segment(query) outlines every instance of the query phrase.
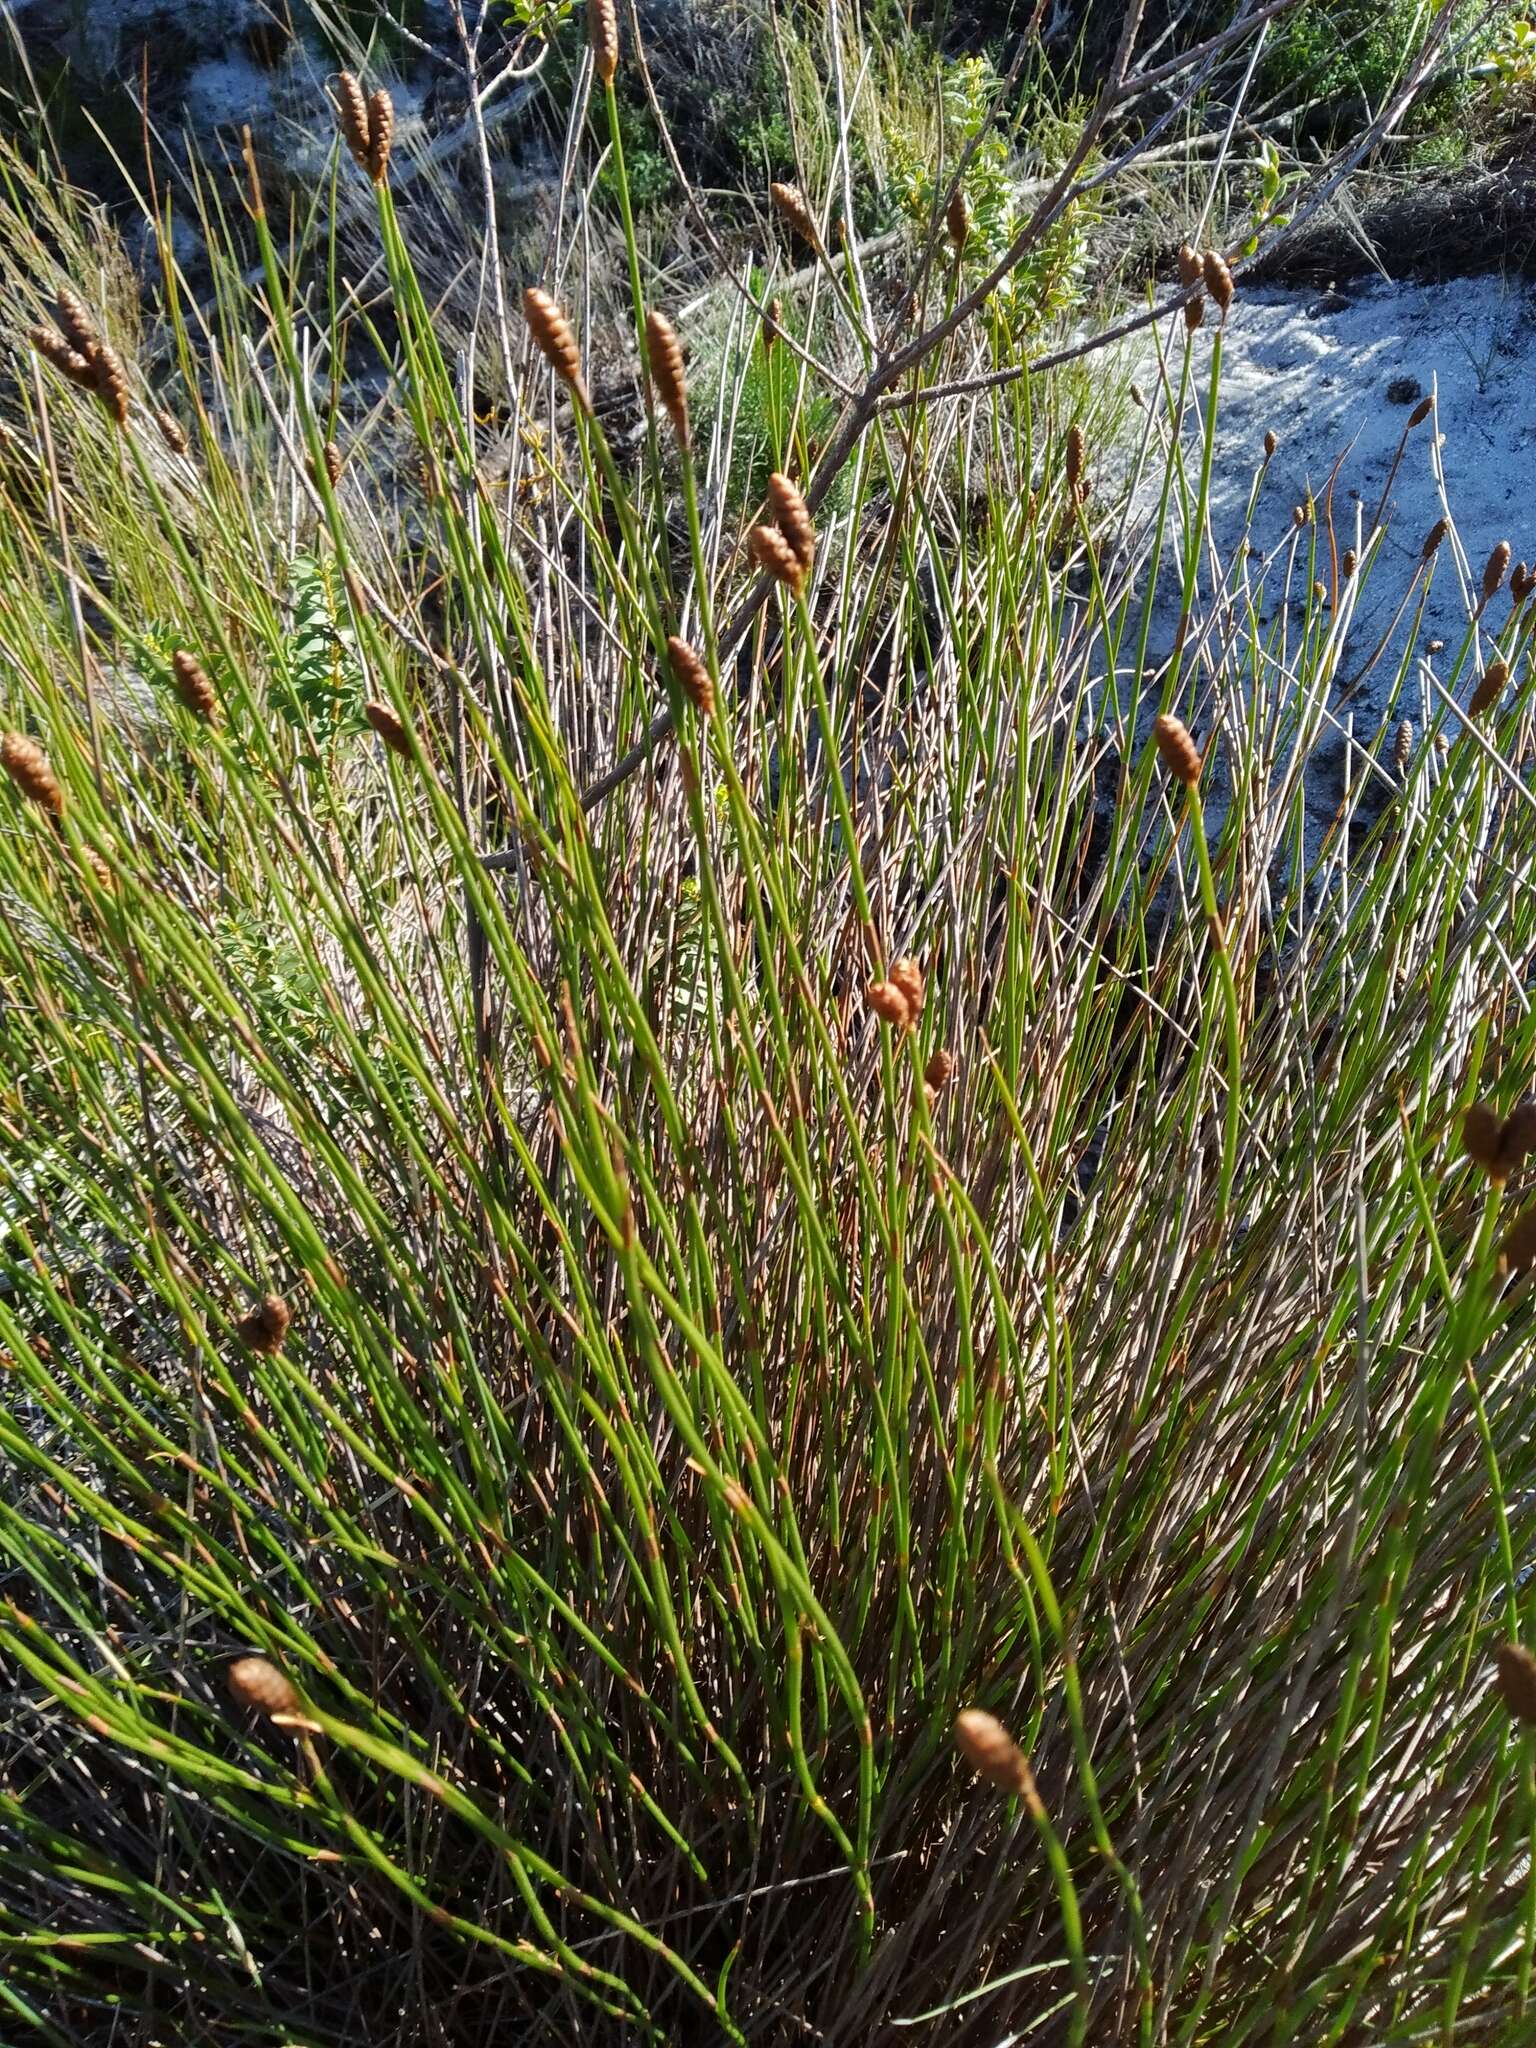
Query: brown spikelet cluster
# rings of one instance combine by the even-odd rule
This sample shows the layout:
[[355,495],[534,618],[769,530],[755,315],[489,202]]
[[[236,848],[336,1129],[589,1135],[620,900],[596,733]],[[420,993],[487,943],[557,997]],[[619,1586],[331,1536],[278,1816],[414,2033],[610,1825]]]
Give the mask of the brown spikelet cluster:
[[1392,753],[1394,764],[1400,773],[1406,772],[1411,758],[1414,733],[1412,719],[1404,718],[1399,724],[1396,730]]
[[963,254],[970,232],[970,217],[963,191],[958,185],[950,198],[946,213],[946,228],[957,257]]
[[1536,1206],[1526,1210],[1508,1232],[1501,1245],[1498,1260],[1499,1271],[1504,1274],[1521,1274],[1536,1263]]
[[1518,607],[1523,604],[1536,586],[1536,574],[1523,560],[1515,566],[1510,579],[1510,590],[1513,606]]
[[1205,314],[1205,302],[1203,293],[1197,293],[1186,302],[1184,309],[1184,319],[1187,330],[1192,333],[1198,330],[1203,326]]
[[774,297],[769,302],[762,324],[762,337],[765,350],[771,349],[782,337],[783,305],[782,299]]
[[99,334],[80,298],[65,286],[56,295],[55,310],[61,332],[39,324],[28,331],[31,344],[72,383],[95,394],[120,427],[127,424],[130,404],[126,374],[121,359]]
[[1075,494],[1082,477],[1085,463],[1085,440],[1080,426],[1074,424],[1069,431],[1067,438],[1065,461],[1065,476],[1069,493]]
[[217,709],[217,700],[212,682],[193,654],[183,649],[176,649],[172,656],[172,677],[177,696],[187,709],[204,720],[213,720]]
[[619,45],[615,0],[588,0],[587,11],[589,40],[595,72],[605,87],[612,82],[617,69]]
[[1498,702],[1508,681],[1510,672],[1508,663],[1502,659],[1497,659],[1489,663],[1472,695],[1469,704],[1469,714],[1476,716],[1494,707]]
[[412,752],[409,733],[404,722],[390,705],[380,700],[370,699],[364,704],[364,714],[371,729],[389,749],[402,759],[412,760]]
[[582,372],[580,352],[568,319],[550,295],[538,287],[528,287],[523,296],[524,317],[535,344],[558,377],[568,386],[576,403],[584,410],[591,411],[590,399]]
[[320,463],[316,463],[313,458],[306,458],[306,468],[312,482],[318,483],[322,469],[333,488],[339,483],[344,467],[344,459],[339,444],[333,440],[327,440],[322,449]]
[[646,316],[646,339],[651,375],[658,399],[671,422],[679,443],[685,447],[689,441],[689,421],[686,377],[681,343],[673,325],[661,312],[653,310]]
[[943,1048],[938,1048],[931,1054],[924,1068],[924,1081],[935,1095],[944,1088],[953,1076],[956,1064],[953,1054]]
[[1501,1119],[1491,1106],[1483,1102],[1475,1104],[1466,1112],[1462,1127],[1462,1141],[1464,1153],[1492,1179],[1502,1184],[1536,1148],[1536,1100],[1524,1098],[1506,1118]]
[[877,1015],[894,1029],[904,1031],[914,1029],[920,1017],[925,997],[925,981],[920,964],[912,955],[902,955],[892,961],[885,979],[872,981],[866,987],[866,1000]]
[[799,189],[791,184],[775,181],[770,184],[770,195],[775,208],[791,229],[818,257],[824,253],[821,238],[813,217]]
[[1233,300],[1235,288],[1229,267],[1219,251],[1207,250],[1203,256],[1202,269],[1205,288],[1224,318]]
[[1497,1686],[1504,1703],[1512,1716],[1525,1723],[1536,1723],[1536,1656],[1522,1644],[1507,1642],[1500,1645],[1496,1653]]
[[238,1658],[229,1668],[227,1678],[230,1691],[241,1706],[261,1713],[269,1717],[298,1715],[302,1710],[300,1696],[291,1681],[267,1658],[255,1655]]
[[389,94],[381,87],[370,96],[367,104],[369,121],[369,139],[365,167],[371,180],[376,186],[383,183],[387,175],[394,134],[394,108]]
[[1307,504],[1301,503],[1293,507],[1292,518],[1294,527],[1299,530],[1304,528],[1308,524],[1309,516],[1309,508]]
[[187,435],[173,414],[161,408],[154,415],[157,427],[165,444],[173,454],[183,456],[188,453],[189,443]]
[[679,684],[701,717],[711,717],[715,708],[715,694],[713,681],[702,658],[687,640],[675,635],[668,638],[667,644],[670,663]]
[[777,527],[759,525],[752,528],[748,538],[749,547],[757,563],[784,587],[797,595],[804,586],[805,571],[793,549]]
[[64,808],[63,791],[42,748],[27,735],[11,731],[0,737],[0,763],[24,797],[55,818],[61,816]]
[[1320,579],[1313,581],[1311,593],[1313,601],[1317,606],[1322,607],[1326,604],[1328,594],[1325,583]]
[[338,113],[342,135],[355,162],[363,169],[368,169],[371,143],[369,106],[358,80],[350,71],[342,71],[337,78]]
[[767,493],[776,524],[800,566],[803,576],[808,576],[813,565],[815,548],[815,532],[810,512],[797,485],[781,472],[773,472],[768,480]]
[[1433,397],[1427,394],[1415,406],[1409,416],[1407,424],[1410,429],[1420,424],[1428,418],[1433,408]]
[[291,1313],[286,1302],[281,1296],[269,1293],[237,1324],[237,1333],[243,1343],[253,1350],[268,1355],[274,1355],[281,1350],[291,1323]]
[[962,1757],[977,1775],[1006,1793],[1023,1797],[1032,1806],[1039,1801],[1032,1770],[1023,1752],[998,1720],[981,1709],[964,1709],[957,1715],[954,1727],[956,1745]]
[[1448,529],[1448,521],[1443,517],[1436,521],[1425,538],[1421,552],[1421,560],[1428,561],[1435,555],[1446,536]]
[[1272,459],[1278,448],[1278,438],[1272,429],[1267,429],[1264,435],[1263,445],[1265,460]]
[[1346,548],[1340,562],[1341,573],[1345,580],[1352,578],[1357,566],[1357,558],[1356,551],[1352,548]]
[[1182,285],[1187,288],[1200,284],[1203,278],[1203,266],[1199,255],[1191,244],[1183,243],[1177,251],[1177,265],[1179,278]]
[[1509,540],[1501,540],[1492,550],[1485,566],[1482,581],[1482,599],[1486,605],[1502,586],[1512,558],[1512,548]]
[[888,980],[899,989],[906,1000],[911,1022],[915,1024],[922,1011],[925,995],[925,980],[919,963],[914,956],[902,955],[892,961],[888,971]]
[[1161,714],[1155,722],[1154,737],[1158,752],[1167,771],[1187,789],[1198,783],[1202,770],[1202,758],[1187,728],[1179,718],[1172,714]]

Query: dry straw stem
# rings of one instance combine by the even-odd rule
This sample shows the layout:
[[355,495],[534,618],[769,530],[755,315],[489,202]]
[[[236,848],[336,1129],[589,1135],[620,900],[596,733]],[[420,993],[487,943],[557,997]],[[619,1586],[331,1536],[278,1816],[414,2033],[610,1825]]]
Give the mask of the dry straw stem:
[[583,375],[579,348],[567,317],[548,293],[537,287],[529,287],[524,292],[523,303],[525,319],[535,344],[557,376],[568,386],[576,403],[588,413],[591,409],[590,398]]
[[963,1758],[978,1775],[1004,1792],[1021,1797],[1032,1810],[1039,1803],[1033,1773],[1023,1752],[1000,1722],[992,1715],[980,1709],[963,1709],[955,1718],[954,1731],[956,1744]]
[[1494,596],[1503,584],[1512,556],[1512,548],[1509,540],[1500,540],[1492,550],[1485,566],[1482,581],[1482,598],[1485,605]]
[[250,1349],[268,1355],[274,1355],[281,1350],[291,1323],[291,1314],[286,1302],[281,1296],[269,1293],[237,1326],[237,1334]]
[[618,28],[614,0],[588,0],[587,11],[589,40],[595,72],[605,88],[612,82],[617,69],[619,49]]
[[1488,710],[1497,704],[1508,681],[1510,672],[1508,663],[1502,659],[1495,659],[1485,670],[1469,702],[1469,714],[1476,716]]
[[27,735],[11,731],[0,738],[0,763],[25,797],[55,818],[62,814],[64,807],[63,791],[41,747]]
[[371,154],[371,130],[369,104],[355,75],[348,71],[342,71],[337,78],[338,110],[342,133],[354,161],[365,170],[369,170]]
[[267,1658],[255,1654],[236,1659],[226,1674],[230,1691],[241,1705],[272,1718],[298,1716],[302,1711],[302,1701],[293,1683]]
[[1496,1653],[1497,1684],[1504,1703],[1514,1717],[1527,1724],[1536,1724],[1536,1656],[1522,1644],[1507,1642],[1500,1645]]
[[371,699],[364,704],[364,714],[372,730],[391,751],[404,760],[412,760],[412,750],[407,726],[391,706],[381,700]]
[[1199,781],[1203,765],[1201,755],[1183,722],[1173,714],[1161,714],[1154,724],[1154,738],[1160,756],[1169,773],[1186,788],[1193,788]]
[[383,183],[387,175],[394,134],[394,112],[391,97],[381,87],[371,95],[368,102],[369,140],[365,167],[371,180],[376,186]]
[[791,228],[817,256],[824,256],[823,244],[815,222],[799,189],[793,185],[777,181],[770,183],[770,195],[776,209]]
[[715,707],[715,694],[713,681],[702,658],[686,639],[676,635],[669,637],[667,644],[669,659],[678,682],[697,712],[704,717],[712,717]]
[[794,482],[782,473],[774,472],[769,476],[767,494],[777,527],[793,553],[804,575],[809,575],[814,560],[815,544],[814,524],[802,493]]
[[791,545],[777,527],[759,525],[750,530],[749,547],[759,566],[765,570],[783,587],[798,595],[803,586],[806,570]]
[[653,310],[646,315],[646,342],[651,374],[659,402],[671,421],[679,443],[686,447],[690,439],[686,375],[680,339],[670,320],[659,311]]
[[1235,289],[1230,270],[1225,260],[1218,251],[1208,250],[1204,255],[1202,267],[1205,287],[1224,318],[1232,302]]
[[188,650],[176,649],[172,656],[172,676],[176,693],[185,707],[200,718],[210,720],[216,715],[217,699],[212,682],[198,660]]

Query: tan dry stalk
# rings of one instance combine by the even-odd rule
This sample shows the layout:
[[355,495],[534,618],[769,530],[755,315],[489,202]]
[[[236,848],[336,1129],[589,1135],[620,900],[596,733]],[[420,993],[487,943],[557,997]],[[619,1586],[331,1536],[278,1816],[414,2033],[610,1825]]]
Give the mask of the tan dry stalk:
[[619,45],[615,0],[588,0],[587,13],[589,40],[595,72],[605,88],[612,83],[618,65]]
[[270,1718],[297,1715],[302,1712],[302,1701],[292,1682],[268,1658],[252,1655],[236,1659],[226,1675],[230,1690],[241,1706],[260,1712]]
[[394,134],[394,110],[390,95],[380,87],[368,99],[369,135],[365,167],[374,186],[382,185],[387,175]]
[[777,527],[758,525],[749,533],[749,547],[760,567],[767,571],[782,586],[798,596],[803,586],[806,572],[795,551]]
[[770,196],[777,211],[790,227],[818,257],[824,255],[824,248],[814,219],[799,189],[791,184],[775,181],[770,184]]
[[404,722],[390,705],[380,700],[370,699],[364,704],[364,714],[371,729],[389,749],[402,759],[408,761],[413,758],[408,729]]
[[42,748],[27,735],[12,731],[0,736],[0,763],[24,796],[54,818],[61,816],[64,808],[63,791]]
[[768,479],[767,494],[778,528],[794,554],[804,574],[808,575],[814,562],[815,538],[814,524],[802,494],[796,484],[782,473],[773,472]]
[[525,319],[535,344],[557,376],[568,386],[576,403],[585,411],[591,412],[591,401],[583,375],[579,348],[567,317],[549,294],[537,287],[529,287],[524,292],[523,303]]
[[1154,740],[1163,763],[1170,774],[1186,788],[1194,787],[1199,781],[1203,765],[1202,757],[1184,723],[1174,714],[1161,714],[1154,724]]
[[670,636],[667,645],[670,663],[679,684],[700,716],[712,717],[715,709],[715,694],[713,681],[702,658],[689,642],[680,636]]
[[204,720],[213,720],[217,710],[217,697],[210,678],[193,654],[183,648],[173,651],[171,666],[174,686],[179,699],[188,710]]
[[371,150],[370,116],[368,104],[356,75],[343,70],[337,78],[338,109],[341,131],[354,161],[365,171],[369,169]]
[[280,1295],[269,1293],[237,1326],[237,1335],[250,1349],[266,1355],[274,1355],[281,1350],[291,1323],[291,1313],[285,1300]]
[[659,401],[670,420],[679,443],[687,448],[690,437],[686,375],[680,339],[670,320],[659,311],[651,310],[646,316],[646,341],[651,374]]

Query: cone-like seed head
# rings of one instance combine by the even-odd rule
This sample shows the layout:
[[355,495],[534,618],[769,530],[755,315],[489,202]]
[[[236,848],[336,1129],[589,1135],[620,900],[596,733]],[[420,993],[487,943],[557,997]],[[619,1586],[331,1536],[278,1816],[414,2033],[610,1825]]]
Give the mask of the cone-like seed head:
[[1206,290],[1223,315],[1227,312],[1234,296],[1235,286],[1228,266],[1219,251],[1207,250],[1203,258],[1202,270]]
[[1203,276],[1203,267],[1197,251],[1187,242],[1179,247],[1177,254],[1178,273],[1181,284],[1187,288],[1200,283]]
[[266,1294],[258,1305],[238,1324],[238,1333],[244,1343],[253,1350],[273,1356],[281,1350],[291,1322],[291,1313],[284,1299],[277,1294]]
[[1442,543],[1448,530],[1448,521],[1443,517],[1436,521],[1426,537],[1422,549],[1422,559],[1426,561],[1432,558]]
[[213,719],[217,708],[217,699],[211,680],[195,657],[188,650],[178,649],[172,654],[172,676],[177,695],[189,711],[206,720]]
[[338,111],[342,133],[354,161],[365,170],[369,167],[371,137],[369,107],[357,77],[348,71],[342,71],[337,78]]
[[1032,1774],[1022,1751],[995,1716],[971,1707],[957,1714],[954,1730],[956,1745],[964,1759],[978,1775],[1005,1792],[1019,1794],[1032,1787]]
[[1462,1146],[1467,1157],[1492,1176],[1500,1177],[1502,1123],[1496,1112],[1486,1103],[1479,1102],[1472,1105],[1465,1114],[1462,1127]]
[[715,695],[713,681],[701,657],[688,641],[679,636],[671,636],[667,643],[670,662],[678,682],[698,713],[704,717],[712,716],[715,708]]
[[778,528],[760,525],[753,528],[749,536],[749,546],[760,567],[768,572],[782,585],[798,595],[804,583],[805,569],[790,544]]
[[0,739],[0,763],[24,796],[53,817],[61,816],[64,806],[63,791],[41,747],[27,735],[8,731]]
[[1536,1100],[1525,1096],[1516,1106],[1504,1123],[1500,1135],[1500,1154],[1507,1173],[1515,1171],[1536,1148]]
[[1205,311],[1205,301],[1203,293],[1197,293],[1185,303],[1184,317],[1187,330],[1192,333],[1203,327]]
[[1521,1274],[1536,1262],[1536,1207],[1531,1207],[1519,1218],[1506,1235],[1500,1248],[1498,1263],[1500,1272],[1507,1274]]
[[95,389],[103,404],[119,426],[126,426],[129,416],[130,402],[126,375],[120,358],[107,344],[99,342],[92,363]]
[[1523,561],[1516,565],[1510,579],[1510,588],[1513,604],[1517,607],[1523,603],[1536,585],[1536,576]]
[[1510,541],[1504,540],[1495,545],[1486,563],[1482,581],[1482,595],[1485,602],[1491,599],[1502,585],[1511,561],[1512,549]]
[[1160,757],[1169,773],[1185,787],[1193,787],[1199,780],[1202,769],[1202,758],[1183,722],[1173,714],[1161,714],[1154,725],[1154,737]]
[[1489,664],[1471,697],[1469,709],[1472,715],[1478,715],[1496,705],[1508,681],[1510,671],[1507,661],[1499,659]]
[[659,402],[668,415],[679,442],[686,446],[689,440],[689,424],[686,376],[680,340],[671,322],[662,313],[653,310],[646,315],[647,348],[651,374]]
[[1410,761],[1413,741],[1413,725],[1411,719],[1404,718],[1397,727],[1394,740],[1393,751],[1394,763],[1400,772],[1406,771]]
[[769,301],[766,314],[762,324],[762,333],[765,350],[772,348],[782,336],[783,304],[781,298],[775,297]]
[[27,331],[33,348],[73,383],[87,389],[95,390],[94,361],[73,348],[65,337],[53,329],[40,325],[35,325]]
[[72,347],[87,359],[93,356],[100,340],[100,336],[81,299],[68,286],[60,288],[56,295],[55,306],[60,328]]
[[1272,458],[1276,452],[1279,444],[1277,436],[1272,429],[1267,429],[1264,436],[1263,447],[1266,459]]
[[819,256],[822,252],[821,239],[814,220],[799,189],[792,185],[776,181],[770,184],[770,195],[776,209],[789,226]]
[[893,960],[888,970],[888,980],[899,989],[906,1000],[911,1022],[915,1023],[922,1011],[925,994],[925,980],[920,964],[914,956],[902,955]]
[[1357,557],[1356,552],[1353,548],[1349,548],[1344,551],[1341,561],[1341,572],[1345,580],[1352,578],[1357,566]]
[[156,425],[166,446],[176,455],[187,455],[189,444],[187,435],[172,413],[162,409],[155,412]]
[[867,984],[865,992],[867,1002],[876,1015],[895,1030],[901,1031],[909,1028],[914,1020],[906,994],[895,982],[888,980],[875,980]]
[[815,545],[814,525],[802,494],[796,484],[782,473],[773,472],[768,480],[767,493],[777,526],[793,552],[804,574],[809,574],[814,559]]
[[299,1694],[290,1680],[268,1658],[252,1655],[237,1659],[230,1667],[227,1676],[230,1690],[240,1705],[269,1716],[300,1714],[302,1706]]
[[1408,424],[1409,428],[1415,427],[1429,417],[1433,407],[1433,401],[1432,396],[1426,394],[1415,406],[1409,417]]
[[1069,431],[1066,444],[1065,475],[1069,492],[1075,490],[1082,476],[1085,459],[1085,440],[1080,426],[1074,424]]
[[614,0],[588,0],[587,11],[589,39],[596,74],[605,87],[612,81],[617,69],[619,49],[618,29]]
[[970,231],[970,218],[963,190],[957,186],[949,202],[946,212],[946,225],[949,237],[957,255],[963,253]]
[[946,1086],[953,1075],[956,1063],[953,1055],[947,1049],[939,1048],[931,1054],[924,1068],[924,1081],[936,1093]]
[[1514,1717],[1526,1723],[1536,1723],[1536,1655],[1522,1645],[1509,1642],[1501,1645],[1496,1653],[1498,1688],[1506,1706]]
[[365,703],[364,714],[372,730],[390,750],[404,760],[412,759],[412,751],[406,726],[392,706],[380,700],[370,699]]
[[523,299],[525,319],[535,343],[553,370],[571,390],[574,398],[585,410],[590,410],[590,401],[582,373],[580,352],[568,320],[554,300],[540,288],[530,287],[525,290]]
[[394,134],[394,111],[390,95],[380,87],[368,99],[369,135],[365,166],[372,182],[376,185],[382,184],[387,175]]

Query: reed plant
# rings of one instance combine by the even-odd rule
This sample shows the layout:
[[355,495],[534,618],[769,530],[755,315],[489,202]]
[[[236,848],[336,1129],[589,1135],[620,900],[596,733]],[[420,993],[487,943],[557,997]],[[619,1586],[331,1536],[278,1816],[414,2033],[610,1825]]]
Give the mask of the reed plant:
[[[511,466],[488,472],[465,359],[446,350],[401,222],[386,99],[344,82],[337,170],[373,207],[375,274],[351,285],[317,223],[270,218],[257,167],[208,208],[212,298],[167,270],[158,358],[114,339],[97,221],[15,145],[0,159],[0,269],[15,330],[0,519],[0,1120],[0,2000],[7,2039],[391,2048],[512,2041],[1372,2044],[1529,2039],[1536,1954],[1532,1320],[1531,613],[1465,568],[1492,536],[1411,550],[1404,603],[1461,574],[1467,631],[1432,675],[1389,635],[1380,729],[1355,722],[1363,595],[1397,573],[1379,515],[1324,500],[1261,552],[1273,451],[1254,450],[1248,533],[1218,555],[1209,521],[1223,350],[1242,349],[1242,282],[1215,251],[1140,314],[1146,396],[1100,414],[1052,356],[1002,372],[967,320],[946,193],[893,314],[806,192],[816,276],[737,300],[711,407],[689,406],[689,324],[655,287],[628,212],[619,317],[644,365],[642,430],[617,446],[577,246],[515,308],[486,222],[486,328],[512,394]],[[731,510],[733,398],[770,342],[785,366],[763,502]],[[593,4],[594,61],[571,130],[615,149],[629,11]],[[120,374],[80,374],[25,332],[64,313],[67,287]],[[337,420],[335,357],[352,336],[389,367],[388,397]],[[829,390],[839,423],[811,450],[797,422]]]

